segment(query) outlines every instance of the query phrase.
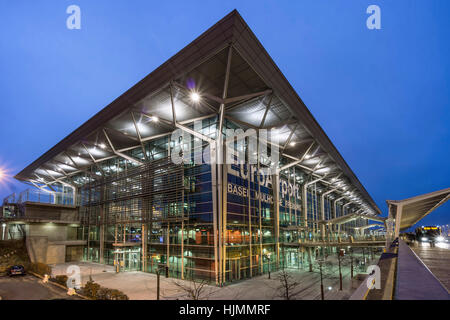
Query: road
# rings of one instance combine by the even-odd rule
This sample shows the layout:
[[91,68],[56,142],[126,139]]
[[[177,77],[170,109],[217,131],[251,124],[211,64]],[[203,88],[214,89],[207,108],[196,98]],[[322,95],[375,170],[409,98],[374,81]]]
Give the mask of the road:
[[420,243],[416,246],[412,246],[413,251],[418,255],[423,262],[448,290],[450,290],[450,245],[448,244],[439,243],[434,247],[432,249],[428,243],[420,244]]
[[59,288],[51,284],[44,284],[41,279],[29,275],[17,276],[12,277],[4,276],[0,276],[0,297],[4,300],[44,300],[63,299],[78,300],[78,297],[72,297],[67,295],[65,290]]

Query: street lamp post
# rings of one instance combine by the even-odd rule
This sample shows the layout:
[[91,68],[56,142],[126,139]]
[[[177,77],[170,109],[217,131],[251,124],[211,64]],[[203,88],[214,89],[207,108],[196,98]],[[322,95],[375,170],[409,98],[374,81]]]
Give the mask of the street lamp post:
[[342,280],[341,263],[341,257],[343,254],[343,250],[341,249],[340,248],[338,256],[339,270],[339,275],[340,285],[340,289],[338,290],[342,291]]
[[321,299],[324,300],[324,294],[323,279],[322,266],[323,260],[318,260],[319,264],[320,274],[320,281],[321,295]]
[[157,274],[157,300],[160,300],[160,271],[158,267],[156,274]]
[[6,229],[6,223],[2,223],[2,240],[7,240],[5,239],[6,237],[6,231],[5,233]]
[[163,269],[166,270],[166,276],[167,278],[167,269],[166,269],[165,268],[167,268],[165,265],[160,265],[160,263],[157,267],[156,273],[157,277],[157,300],[160,300],[160,278],[161,272]]
[[351,247],[350,251],[351,265],[351,279],[353,279],[354,274],[353,259],[353,250]]

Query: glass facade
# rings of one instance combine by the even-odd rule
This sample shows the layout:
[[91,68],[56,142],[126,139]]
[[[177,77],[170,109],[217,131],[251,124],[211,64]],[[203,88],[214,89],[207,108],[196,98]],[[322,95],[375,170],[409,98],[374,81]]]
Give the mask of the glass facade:
[[[169,141],[169,136],[146,142],[143,148],[136,148],[128,151],[128,156],[144,160],[143,149],[147,154],[148,161],[139,166],[132,161],[118,157],[95,164],[88,170],[71,178],[79,185],[81,228],[79,238],[87,241],[83,256],[85,260],[114,265],[118,271],[136,270],[167,273],[169,277],[204,279],[221,284],[248,278],[284,267],[291,268],[308,268],[311,252],[301,244],[337,239],[337,228],[321,226],[322,214],[321,193],[327,190],[327,186],[317,183],[306,186],[306,199],[302,195],[306,181],[311,178],[303,169],[293,166],[280,172],[278,176],[263,174],[262,169],[266,167],[262,158],[255,164],[229,164],[225,165],[195,164],[194,158],[182,164],[174,164],[169,156],[180,142],[194,151],[194,140]],[[353,207],[349,205],[342,209],[344,202],[334,203],[337,196],[331,193],[323,199],[323,219],[328,220],[348,214]],[[354,220],[340,226],[341,238],[355,233],[353,228],[367,224],[366,220]],[[202,120],[202,134],[214,138],[218,117]],[[217,170],[223,170],[224,181],[221,186],[217,184]],[[223,191],[221,213],[217,207],[219,190]],[[231,123],[225,122],[224,129],[235,128]],[[202,151],[209,145],[205,142],[201,142]],[[326,240],[320,231],[325,228]],[[304,213],[305,204],[306,200],[306,217]]]

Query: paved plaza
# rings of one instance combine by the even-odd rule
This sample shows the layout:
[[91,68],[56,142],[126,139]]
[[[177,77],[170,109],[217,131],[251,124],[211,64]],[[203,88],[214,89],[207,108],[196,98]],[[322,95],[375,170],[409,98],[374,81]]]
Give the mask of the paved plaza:
[[[105,287],[122,290],[132,300],[149,300],[156,299],[157,291],[156,285],[157,281],[155,274],[135,271],[116,273],[112,266],[94,263],[76,262],[81,270],[81,280],[84,286],[91,276],[94,281]],[[258,300],[265,300],[282,299],[279,288],[280,282],[277,278],[278,272],[273,272],[270,280],[267,274],[248,279],[230,284],[224,287],[219,287],[207,285],[201,299],[217,300],[221,299],[232,300],[243,300],[247,299]],[[292,299],[316,300],[321,299],[320,290],[320,275],[317,270],[310,272],[303,270],[289,269],[288,271],[295,281],[299,283],[295,290],[298,294]],[[353,291],[350,280],[350,268],[343,266],[343,290],[339,292],[339,277],[328,277],[324,278],[325,299],[341,300],[349,297]],[[175,284],[179,283],[185,285],[190,285],[190,281],[161,277],[161,299],[171,300],[176,299],[187,299],[186,293]],[[52,275],[65,274],[68,266],[72,263],[52,265]]]

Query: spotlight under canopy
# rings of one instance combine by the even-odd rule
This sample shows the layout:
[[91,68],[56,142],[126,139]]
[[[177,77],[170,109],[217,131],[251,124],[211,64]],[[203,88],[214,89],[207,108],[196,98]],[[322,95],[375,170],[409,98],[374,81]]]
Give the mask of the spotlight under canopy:
[[196,92],[192,92],[190,96],[191,100],[196,103],[197,103],[201,100],[201,96]]

